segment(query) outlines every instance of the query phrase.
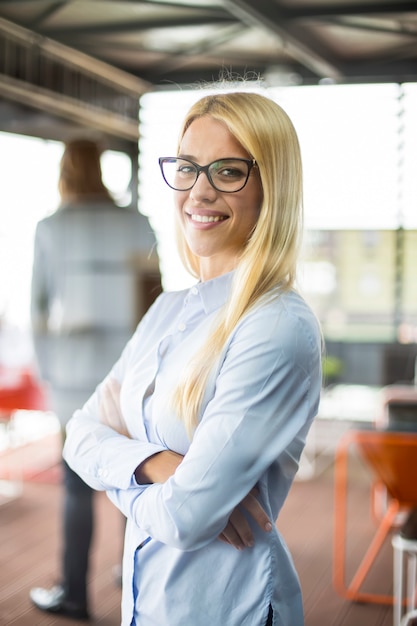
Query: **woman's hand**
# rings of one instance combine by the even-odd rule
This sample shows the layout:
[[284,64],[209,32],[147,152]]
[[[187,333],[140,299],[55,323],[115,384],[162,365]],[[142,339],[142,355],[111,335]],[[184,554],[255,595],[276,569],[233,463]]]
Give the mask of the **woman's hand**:
[[114,378],[108,378],[103,384],[100,391],[99,415],[99,419],[101,423],[108,426],[120,434],[129,437],[131,437],[127,429],[120,407],[120,384]]
[[246,511],[263,531],[268,532],[272,530],[273,526],[268,516],[256,497],[258,493],[258,489],[254,488],[248,494],[233,511],[225,528],[218,538],[222,541],[231,545],[237,549],[242,549],[254,546],[254,539],[252,531],[242,509]]

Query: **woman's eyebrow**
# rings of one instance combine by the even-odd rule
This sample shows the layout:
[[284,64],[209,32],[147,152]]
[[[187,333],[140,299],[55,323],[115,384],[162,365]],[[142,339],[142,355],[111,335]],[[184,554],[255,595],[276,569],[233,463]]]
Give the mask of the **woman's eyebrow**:
[[180,152],[177,156],[178,158],[182,158],[195,161],[195,157],[193,155],[189,155],[181,153]]

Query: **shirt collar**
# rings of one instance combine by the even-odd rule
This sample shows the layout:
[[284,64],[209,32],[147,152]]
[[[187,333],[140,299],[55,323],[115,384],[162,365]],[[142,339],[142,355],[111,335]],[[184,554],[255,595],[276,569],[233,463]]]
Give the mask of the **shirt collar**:
[[209,314],[224,305],[228,298],[231,290],[231,286],[234,275],[234,270],[213,279],[203,282],[198,283],[195,287],[199,292],[203,305],[205,313]]

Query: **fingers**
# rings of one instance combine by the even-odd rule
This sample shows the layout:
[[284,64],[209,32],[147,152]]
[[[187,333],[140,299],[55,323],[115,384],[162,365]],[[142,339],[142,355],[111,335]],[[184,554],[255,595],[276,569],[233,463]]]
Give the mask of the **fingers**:
[[240,509],[243,508],[263,531],[268,532],[272,530],[273,526],[267,514],[256,497],[258,490],[254,488],[241,502],[234,510],[231,515],[225,528],[218,538],[222,541],[231,545],[237,549],[242,549],[254,546],[254,537],[250,526],[244,514]]
[[254,543],[253,535],[249,525],[243,513],[237,508],[235,508],[230,517],[228,523],[219,537],[220,540],[231,545],[237,549],[241,550],[247,547],[252,547]]
[[219,540],[223,542],[228,544],[230,543],[227,538],[222,532],[218,537],[218,541]]
[[256,491],[252,490],[242,501],[240,505],[247,511],[262,530],[269,532],[272,530],[272,524],[267,514],[255,496]]

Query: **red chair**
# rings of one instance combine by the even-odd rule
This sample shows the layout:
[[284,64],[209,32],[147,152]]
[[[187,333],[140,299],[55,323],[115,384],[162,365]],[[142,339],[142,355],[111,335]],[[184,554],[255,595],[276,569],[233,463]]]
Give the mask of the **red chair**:
[[[417,506],[417,433],[406,433],[379,431],[359,431],[349,431],[340,439],[335,458],[335,501],[333,573],[333,583],[336,590],[341,596],[354,601],[393,604],[393,596],[363,592],[362,586],[382,546],[391,530],[395,525],[400,511],[406,511]],[[346,584],[346,543],[348,531],[348,476],[349,456],[352,449],[363,459],[377,482],[383,485],[388,495],[386,507],[379,520],[374,536],[351,581]]]
[[45,388],[37,379],[31,370],[27,368],[21,369],[13,368],[0,368],[0,419],[6,421],[11,418],[14,412],[18,410],[37,410],[42,411],[47,410],[47,397]]
[[[48,402],[46,390],[30,369],[4,368],[0,368],[0,421],[6,425],[7,442],[10,446],[11,438],[11,426],[13,418],[16,412],[20,410],[39,411],[44,411],[48,409]],[[17,476],[16,473],[6,469],[6,473],[7,479],[0,480],[0,505],[14,499],[20,495],[22,491],[22,482],[21,475]]]

